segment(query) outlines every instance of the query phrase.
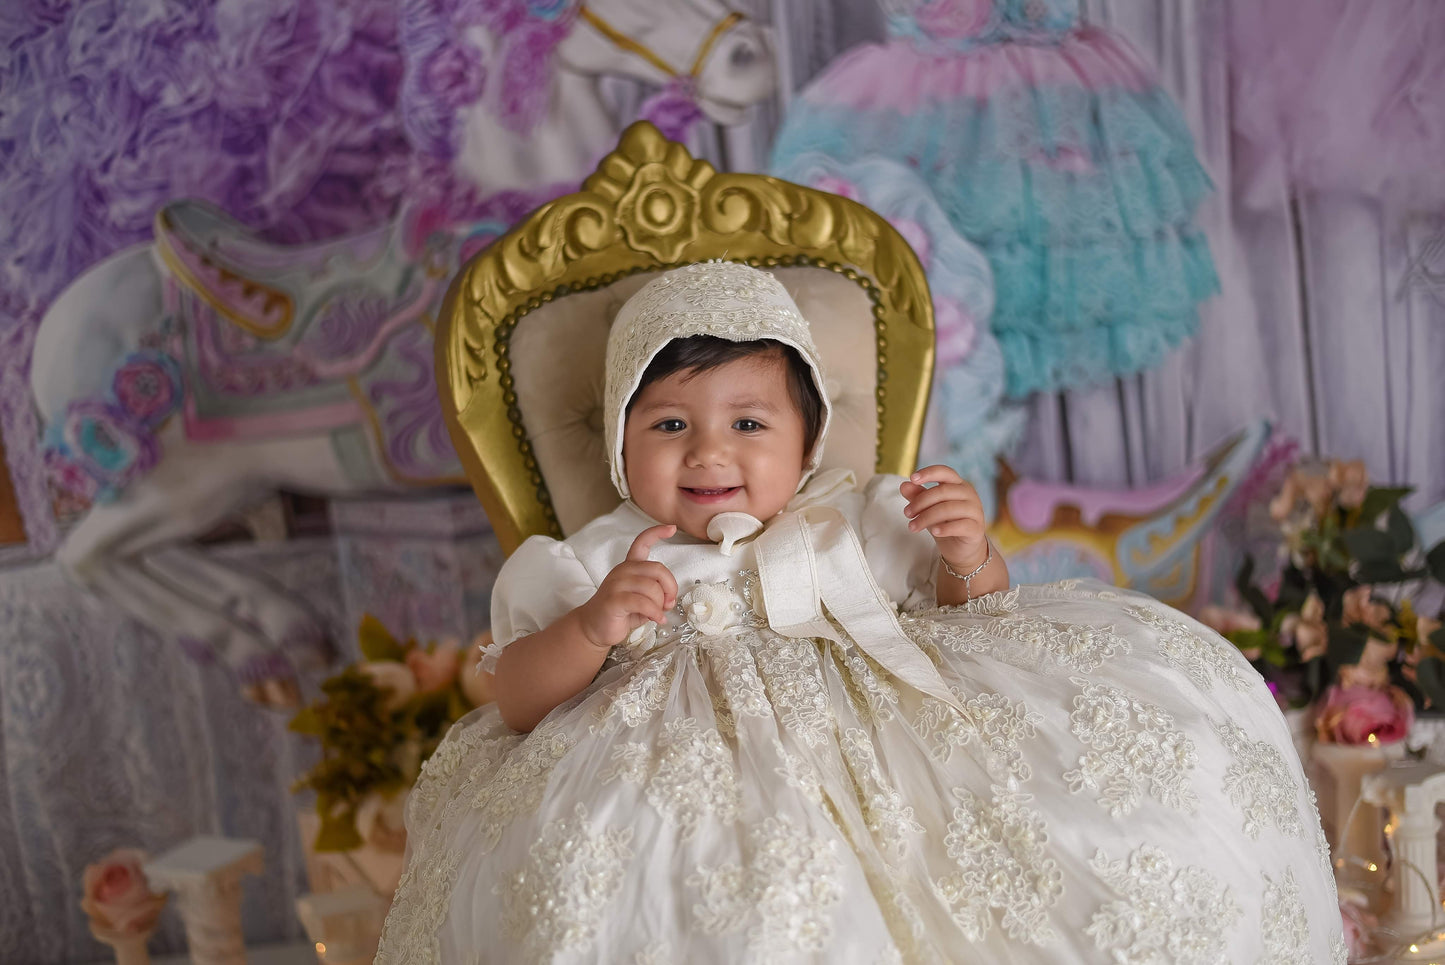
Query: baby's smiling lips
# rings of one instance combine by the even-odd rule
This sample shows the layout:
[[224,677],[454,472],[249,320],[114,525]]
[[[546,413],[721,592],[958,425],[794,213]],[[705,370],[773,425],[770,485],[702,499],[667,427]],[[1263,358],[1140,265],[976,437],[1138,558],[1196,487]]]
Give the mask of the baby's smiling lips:
[[723,502],[740,492],[742,487],[738,486],[730,487],[679,487],[685,496],[692,501],[706,504]]

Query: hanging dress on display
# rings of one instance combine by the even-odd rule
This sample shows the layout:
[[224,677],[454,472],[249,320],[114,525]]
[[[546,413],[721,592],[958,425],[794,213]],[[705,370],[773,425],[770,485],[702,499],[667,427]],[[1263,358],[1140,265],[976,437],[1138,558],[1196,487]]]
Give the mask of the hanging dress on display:
[[1205,238],[1192,219],[1197,205],[1211,187],[1182,116],[1141,56],[1111,32],[1080,23],[1077,0],[895,0],[889,4],[889,40],[857,47],[838,57],[791,105],[776,142],[770,170],[785,177],[797,157],[818,153],[845,163],[869,157],[887,157],[915,169],[959,232],[984,251],[993,269],[996,299],[991,324],[1005,356],[1008,394],[1013,397],[1088,384],[1153,366],[1197,326],[1197,304],[1219,288]]

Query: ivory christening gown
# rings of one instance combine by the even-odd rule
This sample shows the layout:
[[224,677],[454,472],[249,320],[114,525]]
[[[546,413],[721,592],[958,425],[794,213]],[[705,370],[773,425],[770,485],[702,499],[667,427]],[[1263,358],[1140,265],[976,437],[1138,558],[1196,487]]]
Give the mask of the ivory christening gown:
[[[897,477],[879,476],[861,490],[839,470],[819,474],[767,528],[738,513],[713,521],[711,543],[682,536],[657,544],[652,555],[675,573],[681,594],[667,626],[645,628],[611,656],[593,685],[556,709],[530,735],[511,732],[490,705],[461,720],[428,763],[409,803],[410,859],[389,917],[378,962],[894,962],[1345,963],[1327,844],[1284,720],[1265,685],[1234,647],[1206,627],[1146,596],[1089,582],[1016,587],[957,607],[933,607],[934,542],[905,528]],[[508,561],[496,586],[493,658],[508,641],[543,628],[589,598],[651,520],[629,501],[563,542],[534,536]]]

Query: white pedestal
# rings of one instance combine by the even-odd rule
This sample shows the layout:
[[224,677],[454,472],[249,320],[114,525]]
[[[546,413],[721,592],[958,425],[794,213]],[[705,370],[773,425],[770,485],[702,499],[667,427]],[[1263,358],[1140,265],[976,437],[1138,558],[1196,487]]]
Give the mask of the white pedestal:
[[328,965],[364,965],[371,962],[375,956],[380,935],[390,903],[365,884],[355,884],[334,891],[304,895],[297,902],[298,915],[315,947],[318,959]]
[[1344,745],[1317,741],[1309,752],[1317,773],[1322,824],[1336,856],[1355,857],[1368,864],[1380,865],[1383,859],[1382,843],[1384,823],[1379,806],[1361,802],[1355,814],[1350,814],[1360,796],[1361,782],[1366,775],[1381,771],[1391,762],[1402,758],[1405,750],[1403,742],[1380,745]]
[[241,919],[241,878],[247,874],[260,874],[264,867],[262,847],[254,841],[211,837],[196,837],[145,865],[144,873],[153,888],[175,891],[179,910],[185,927],[190,956],[195,965],[245,965],[246,958]]

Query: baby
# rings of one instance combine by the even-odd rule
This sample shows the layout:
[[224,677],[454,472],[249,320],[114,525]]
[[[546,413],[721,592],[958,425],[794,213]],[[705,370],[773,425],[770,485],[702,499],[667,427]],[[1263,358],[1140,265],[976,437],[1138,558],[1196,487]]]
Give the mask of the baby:
[[625,502],[562,542],[534,536],[507,561],[494,590],[493,644],[483,662],[496,673],[497,702],[462,719],[427,763],[408,804],[409,860],[387,922],[377,962],[1194,961],[1345,961],[1327,847],[1285,723],[1266,687],[1231,644],[1146,596],[1095,584],[1008,588],[1007,566],[988,541],[975,490],[945,465],[857,484],[849,472],[818,468],[831,414],[818,354],[794,301],[769,273],[711,262],[665,273],[621,309],[608,342],[605,424],[613,480]]

